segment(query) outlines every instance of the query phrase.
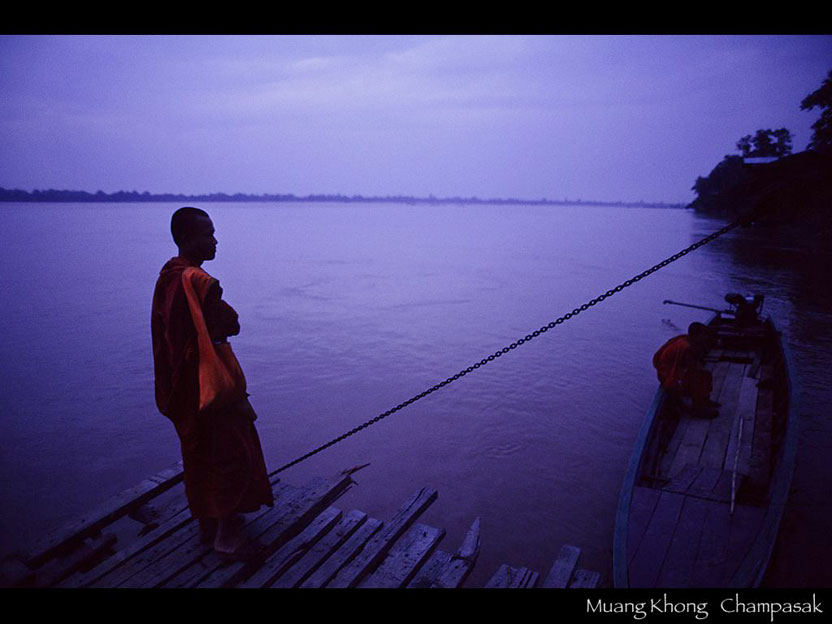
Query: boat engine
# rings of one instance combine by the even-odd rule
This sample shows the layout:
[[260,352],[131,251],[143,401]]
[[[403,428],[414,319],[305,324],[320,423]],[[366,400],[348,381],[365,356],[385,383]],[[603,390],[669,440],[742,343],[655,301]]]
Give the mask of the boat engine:
[[737,320],[738,324],[742,326],[754,324],[758,320],[762,307],[764,296],[761,294],[748,295],[744,296],[738,293],[727,293],[724,300],[731,305],[731,311]]

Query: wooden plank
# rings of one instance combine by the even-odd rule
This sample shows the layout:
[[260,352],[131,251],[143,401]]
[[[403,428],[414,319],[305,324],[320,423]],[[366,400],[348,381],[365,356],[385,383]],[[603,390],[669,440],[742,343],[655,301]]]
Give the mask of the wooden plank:
[[445,534],[444,529],[438,529],[417,522],[392,546],[385,558],[371,574],[359,583],[358,587],[369,588],[397,588],[404,587],[413,578],[420,567],[425,563]]
[[269,586],[276,588],[283,588],[298,587],[329,557],[342,546],[355,531],[367,521],[367,514],[354,509],[341,519],[337,525],[285,572]]
[[686,497],[683,504],[678,523],[658,577],[658,587],[688,587],[696,561],[700,539],[708,513],[708,502],[694,497]]
[[661,489],[684,494],[687,492],[699,476],[702,470],[701,466],[688,464],[670,481]]
[[700,460],[701,465],[715,467],[722,467],[725,461],[727,449],[732,435],[732,428],[743,377],[746,368],[744,364],[725,363],[727,373],[719,394],[715,394],[716,400],[720,402],[719,414],[711,423]]
[[580,555],[580,548],[568,545],[563,545],[557,558],[550,569],[541,586],[545,588],[566,588],[572,579],[578,559]]
[[701,456],[711,423],[708,419],[693,418],[688,416],[682,416],[681,421],[686,423],[681,441],[670,468],[667,474],[672,478],[680,472],[689,464],[698,464]]
[[710,466],[702,468],[699,474],[687,491],[687,495],[708,499],[712,497],[714,490],[723,474],[722,467],[713,467]]
[[[118,551],[111,557],[105,560],[89,571],[76,573],[60,583],[59,587],[72,588],[97,586],[101,583],[106,583],[102,579],[136,555],[156,545],[170,535],[192,521],[189,511],[185,509],[170,518],[123,549]],[[102,586],[116,586],[106,584]]]
[[365,575],[373,571],[382,560],[392,545],[437,497],[437,491],[428,488],[424,488],[405,503],[391,522],[383,527],[368,543],[361,552],[339,571],[335,578],[326,586],[330,587],[355,587]]
[[441,573],[431,586],[435,588],[456,588],[461,586],[467,578],[474,566],[478,557],[480,549],[480,518],[477,516],[465,536],[461,545],[452,558],[449,564]]
[[88,513],[83,515],[50,534],[30,550],[25,557],[26,563],[33,568],[37,568],[50,557],[57,555],[62,549],[70,546],[99,531],[111,523],[180,482],[183,476],[181,461],[134,486],[123,491]]
[[[747,474],[750,457],[751,443],[753,439],[753,425],[756,408],[757,389],[756,387],[757,381],[751,378],[745,377],[741,380],[741,386],[738,398],[734,407],[731,437],[728,445],[724,462],[724,470],[733,471],[736,462],[740,474]],[[743,445],[747,447],[743,456],[742,449]]]
[[569,588],[593,589],[599,587],[601,576],[599,572],[587,570],[580,568],[575,571],[575,572],[569,584]]
[[[345,471],[332,477],[315,479],[302,489],[300,495],[283,502],[250,524],[245,533],[262,545],[262,558],[268,557],[297,535],[318,515],[353,484],[349,472]],[[174,584],[187,587],[232,587],[255,572],[263,561],[242,562],[238,561],[227,564],[222,556],[212,551],[200,563],[200,567],[206,568],[210,573],[197,579],[186,572],[187,578],[173,578],[164,585]]]
[[384,523],[374,518],[368,518],[349,538],[310,575],[301,584],[301,588],[316,588],[325,587],[345,565],[349,563],[382,528]]
[[251,576],[239,585],[239,587],[250,588],[268,587],[284,572],[335,526],[343,512],[333,507],[329,507],[319,515],[297,535],[287,542],[266,560],[262,564]]
[[51,560],[36,571],[34,582],[34,587],[52,587],[84,566],[89,564],[116,543],[117,539],[115,535],[103,533],[96,536],[86,538],[82,544],[70,554],[64,557]]
[[685,496],[670,492],[662,492],[657,505],[640,543],[631,560],[629,567],[629,578],[631,587],[655,587],[661,567],[666,555],[675,531]]
[[743,486],[744,492],[757,500],[764,499],[771,476],[772,460],[772,427],[774,394],[772,389],[759,389],[758,396],[756,419],[751,457],[749,463],[749,474]]
[[730,536],[730,520],[729,506],[728,502],[706,501],[707,516],[703,527],[695,564],[692,569],[690,579],[690,587],[718,587],[722,585],[728,558],[728,543]]
[[727,584],[740,566],[753,546],[762,528],[767,509],[758,507],[740,504],[736,506],[730,522],[730,534],[727,549],[727,559],[730,565],[726,567],[723,584]]
[[[140,551],[94,583],[93,587],[152,587],[160,584],[194,563],[211,550],[211,546],[201,542],[198,522],[191,520],[176,531],[167,535],[149,547]],[[277,496],[283,499],[300,491],[280,483],[274,490]],[[250,523],[272,510],[267,508],[246,519]]]
[[495,589],[496,588],[516,589],[523,588],[530,588],[535,586],[539,577],[538,574],[525,567],[518,568],[514,568],[506,564],[502,564],[488,582],[486,583],[485,588]]
[[629,510],[628,521],[627,548],[627,564],[631,562],[641,542],[656,508],[662,491],[650,488],[634,487]]
[[428,560],[417,572],[408,584],[407,588],[417,588],[422,589],[432,587],[433,583],[437,580],[442,571],[450,564],[453,556],[449,553],[438,549],[433,553]]

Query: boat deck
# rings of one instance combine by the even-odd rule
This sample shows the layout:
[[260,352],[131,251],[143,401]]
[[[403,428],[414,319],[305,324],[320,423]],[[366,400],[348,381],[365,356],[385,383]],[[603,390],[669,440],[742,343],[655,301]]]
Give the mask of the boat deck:
[[[275,506],[245,516],[244,532],[263,546],[261,555],[251,562],[231,561],[217,554],[200,537],[198,523],[190,518],[179,464],[114,497],[100,508],[53,533],[27,553],[4,560],[0,572],[0,586],[86,588],[153,588],[157,587],[220,588],[394,588],[461,588],[475,564],[480,550],[480,520],[475,519],[459,547],[451,553],[437,548],[446,531],[418,522],[419,516],[437,499],[437,491],[425,487],[406,501],[392,519],[385,523],[359,511],[343,512],[331,504],[355,484],[349,470],[329,478],[319,478],[301,487],[274,480]],[[551,587],[597,587],[601,574],[577,567],[580,548],[564,546],[546,578],[524,567],[500,566],[486,586],[494,588]]]
[[658,425],[666,430],[656,439],[658,447],[644,466],[632,494],[627,535],[627,560],[630,587],[701,587],[732,586],[738,577],[745,578],[768,553],[757,553],[755,546],[769,510],[766,504],[772,459],[773,392],[771,388],[772,367],[762,362],[760,346],[711,352],[708,365],[713,375],[712,398],[720,403],[718,416],[713,419],[696,418],[689,415],[660,410]]

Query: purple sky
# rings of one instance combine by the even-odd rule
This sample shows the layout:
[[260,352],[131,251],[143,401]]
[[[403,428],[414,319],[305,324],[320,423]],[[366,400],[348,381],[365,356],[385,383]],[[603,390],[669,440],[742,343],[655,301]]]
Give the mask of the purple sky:
[[805,148],[819,111],[800,111],[800,100],[820,85],[832,67],[832,36],[34,36],[0,36],[0,186],[8,188],[201,193],[387,194],[605,200],[690,201],[695,177],[707,174],[724,155],[734,152],[737,139],[758,129],[786,127],[793,132],[795,152]]

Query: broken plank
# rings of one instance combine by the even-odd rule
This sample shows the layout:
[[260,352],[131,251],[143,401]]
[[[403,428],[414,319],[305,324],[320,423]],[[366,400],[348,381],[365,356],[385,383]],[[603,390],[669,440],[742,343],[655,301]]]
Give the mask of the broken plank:
[[476,517],[468,531],[460,547],[451,559],[448,565],[430,586],[436,588],[456,588],[461,586],[467,578],[476,562],[480,549],[480,518]]
[[351,561],[364,547],[367,543],[383,526],[382,522],[373,518],[368,518],[351,536],[310,575],[301,584],[301,588],[317,588],[326,586],[345,565]]
[[442,571],[450,564],[452,557],[450,553],[437,549],[433,553],[428,560],[417,572],[408,584],[407,588],[430,588],[437,579]]
[[311,575],[323,562],[342,546],[355,531],[367,521],[367,514],[354,509],[339,520],[338,524],[286,571],[277,578],[269,587],[282,588],[297,587]]
[[417,522],[391,547],[386,557],[371,574],[359,583],[358,587],[367,588],[396,588],[403,587],[411,580],[418,570],[425,562],[445,535],[444,529],[437,529]]
[[91,535],[180,482],[183,476],[181,461],[134,486],[121,492],[96,508],[89,513],[85,514],[55,531],[31,549],[26,556],[26,563],[33,568],[38,567],[50,557],[58,554],[62,549]]
[[100,563],[91,570],[81,573],[76,573],[60,583],[59,587],[80,587],[93,586],[104,577],[128,560],[139,553],[157,544],[162,540],[188,523],[193,521],[187,509],[172,517],[129,545],[124,550],[119,550],[112,556]]
[[541,586],[545,588],[567,588],[574,572],[580,553],[580,548],[568,545],[563,545],[557,558],[550,569]]
[[256,572],[238,586],[249,588],[269,587],[274,580],[284,572],[326,534],[331,530],[341,517],[342,512],[335,508],[329,507],[312,521],[307,527],[296,536],[288,541],[272,555],[258,568]]
[[354,587],[381,562],[393,544],[407,529],[415,520],[437,498],[437,493],[434,489],[424,488],[405,503],[394,518],[379,533],[375,535],[358,555],[345,566],[327,586],[332,587]]
[[488,582],[486,583],[485,588],[493,589],[498,588],[512,589],[533,587],[536,585],[539,575],[529,569],[524,567],[518,568],[511,567],[506,564],[502,564]]
[[51,587],[90,563],[115,544],[117,540],[115,535],[103,533],[96,536],[86,538],[77,549],[64,557],[50,560],[35,572],[34,587]]
[[601,576],[599,572],[587,570],[580,568],[575,571],[575,572],[571,581],[568,587],[578,589],[593,589],[599,587]]

